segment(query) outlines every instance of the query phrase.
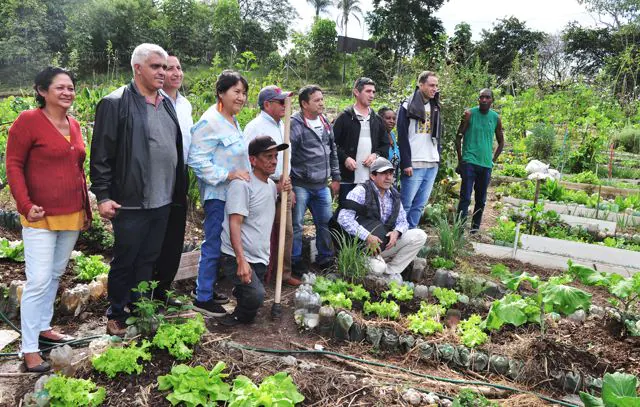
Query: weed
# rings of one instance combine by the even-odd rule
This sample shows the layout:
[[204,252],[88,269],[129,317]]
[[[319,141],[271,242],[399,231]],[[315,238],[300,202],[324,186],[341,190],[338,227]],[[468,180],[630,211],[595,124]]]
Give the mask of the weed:
[[439,219],[437,226],[437,231],[439,238],[440,249],[439,252],[440,256],[449,260],[454,260],[459,255],[464,254],[467,241],[464,231],[464,222],[462,218],[456,215],[454,218],[452,223],[450,224],[446,217]]
[[355,283],[362,282],[369,269],[368,258],[368,250],[363,249],[362,243],[356,238],[344,233],[340,233],[332,232],[340,247],[337,257],[338,273],[343,279]]

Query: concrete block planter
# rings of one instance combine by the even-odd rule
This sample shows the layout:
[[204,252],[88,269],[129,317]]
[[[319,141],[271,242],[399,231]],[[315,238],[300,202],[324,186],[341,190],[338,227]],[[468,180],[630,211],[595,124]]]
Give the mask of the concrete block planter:
[[[544,201],[544,209],[547,211],[552,210],[562,215],[569,215],[597,221],[598,219],[595,219],[596,213],[596,209],[590,208],[574,203],[569,203],[563,204],[554,202]],[[612,222],[623,221],[632,224],[640,224],[640,216],[630,215],[623,212],[617,213],[607,212],[601,209],[598,213],[599,219]],[[510,197],[502,197],[501,201],[506,204],[510,204],[519,207],[523,205],[528,205],[532,203],[532,201]],[[606,227],[605,223],[602,227]],[[598,224],[596,221],[594,224]]]

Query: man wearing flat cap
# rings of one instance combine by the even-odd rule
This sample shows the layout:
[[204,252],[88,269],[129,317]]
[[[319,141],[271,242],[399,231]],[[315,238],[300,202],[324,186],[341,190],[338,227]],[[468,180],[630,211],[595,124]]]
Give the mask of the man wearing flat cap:
[[401,273],[415,257],[426,241],[426,235],[424,231],[418,228],[409,230],[406,213],[401,203],[400,194],[393,185],[394,179],[394,167],[386,158],[378,157],[370,166],[370,179],[358,185],[349,192],[338,216],[338,223],[349,234],[356,237],[365,242],[371,255],[369,259],[370,272],[391,281],[402,282]]
[[[270,136],[258,136],[250,142],[248,148],[249,158],[252,168],[249,182],[239,179],[231,181],[228,187],[221,246],[222,256],[221,261],[223,273],[232,278],[235,287],[233,293],[238,303],[234,311],[219,319],[220,325],[233,326],[242,323],[249,323],[253,321],[264,300],[265,292],[263,281],[269,263],[270,251],[270,242],[265,237],[265,231],[270,231],[275,217],[275,206],[278,193],[275,183],[269,178],[276,170],[278,152],[288,148],[288,144],[277,144]],[[281,189],[285,191],[291,191],[291,182],[287,178]]]
[[[247,124],[244,130],[244,136],[246,144],[259,136],[269,136],[278,144],[284,143],[284,128],[282,119],[285,115],[285,99],[293,94],[293,92],[287,92],[274,85],[263,87],[258,96],[258,104],[261,110],[257,117]],[[291,261],[293,239],[292,206],[294,195],[292,191],[287,195],[286,206],[287,204],[284,252],[283,273],[283,283],[292,286],[297,286],[301,284],[300,280],[292,276]],[[280,224],[280,216],[276,216],[271,234],[271,256],[269,264],[269,270],[276,268],[278,254],[278,247]],[[275,182],[279,193],[285,178],[289,178],[289,173],[283,175],[284,156],[281,151],[278,155],[278,162],[274,173],[269,177]],[[276,204],[276,214],[280,214],[282,202],[279,198]]]

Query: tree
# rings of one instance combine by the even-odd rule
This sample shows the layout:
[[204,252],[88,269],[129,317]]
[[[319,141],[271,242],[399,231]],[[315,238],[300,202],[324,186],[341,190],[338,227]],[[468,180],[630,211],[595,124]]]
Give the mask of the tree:
[[471,26],[465,22],[461,22],[454,27],[454,34],[449,41],[449,54],[453,60],[460,64],[467,64],[474,55],[474,45],[472,41],[472,35]]
[[549,35],[540,45],[538,52],[538,80],[540,85],[546,82],[550,82],[554,85],[558,85],[563,83],[568,79],[571,72],[572,61],[565,52],[565,43],[560,35]]
[[[629,23],[638,21],[638,13],[640,10],[640,1],[636,0],[578,0],[579,3],[584,5],[589,12],[598,14],[600,23],[612,28],[619,29],[623,26]],[[606,20],[609,18],[613,20],[613,24]]]
[[193,0],[164,0],[158,5],[161,15],[158,22],[165,32],[163,46],[174,52],[179,52],[179,56],[183,59],[190,58],[197,60],[204,58],[207,50],[211,48],[211,27],[213,20],[213,8],[206,4]]
[[220,55],[225,64],[230,66],[234,60],[240,38],[242,23],[239,5],[237,0],[219,0],[214,10],[214,16],[212,28],[213,43],[215,52]]
[[336,6],[341,12],[339,19],[339,24],[345,37],[348,35],[347,31],[348,23],[350,16],[353,16],[360,25],[361,23],[358,14],[362,14],[359,0],[336,0]]
[[240,14],[242,21],[257,21],[266,31],[270,32],[273,39],[280,45],[286,43],[287,39],[287,33],[290,21],[297,19],[298,15],[295,9],[290,5],[289,0],[280,0],[276,1],[270,0],[238,0],[240,10]]
[[321,12],[326,12],[328,9],[332,4],[332,0],[307,0],[307,2],[313,6],[316,12],[315,16],[317,17],[318,19]]
[[334,79],[338,77],[338,67],[339,65],[337,57],[336,39],[337,37],[336,25],[332,20],[318,18],[313,24],[309,36],[309,41],[311,46],[310,61],[313,68],[316,74],[316,80],[320,81]]
[[439,40],[440,35],[445,32],[442,23],[434,14],[442,5],[445,0],[399,0],[393,1],[373,0],[374,10],[366,15],[366,19],[373,37],[383,49],[391,50],[394,54],[394,61],[398,61],[402,57],[407,55],[411,52],[420,53],[426,50]]
[[277,43],[272,36],[272,33],[263,29],[257,21],[244,21],[242,24],[242,28],[237,48],[239,53],[247,51],[252,51],[260,62],[272,52],[277,51],[278,48]]
[[565,43],[565,51],[575,63],[571,71],[575,74],[581,74],[589,76],[593,76],[599,71],[604,68],[607,60],[621,51],[613,40],[613,31],[607,28],[584,28],[574,23],[570,23],[563,33],[563,39]]
[[507,78],[513,65],[516,56],[518,56],[520,64],[525,63],[534,56],[540,44],[545,38],[545,34],[542,32],[529,30],[525,23],[513,17],[503,19],[498,19],[498,23],[494,23],[492,30],[483,30],[481,34],[482,38],[478,45],[478,54],[483,62],[488,63],[489,67],[489,72],[498,76],[498,78],[503,80]]

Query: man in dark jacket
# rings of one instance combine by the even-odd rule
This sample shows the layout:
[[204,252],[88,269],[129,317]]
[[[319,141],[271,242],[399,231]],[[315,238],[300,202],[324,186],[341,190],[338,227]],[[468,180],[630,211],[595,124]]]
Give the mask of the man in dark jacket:
[[357,184],[365,182],[369,179],[369,168],[376,158],[388,156],[389,142],[383,121],[370,107],[375,95],[375,82],[369,78],[361,77],[355,81],[353,92],[355,99],[355,104],[347,108],[339,115],[334,124],[335,143],[338,150],[338,158],[340,166],[341,180],[339,199],[339,205],[345,200],[347,195]]
[[434,73],[429,71],[423,71],[418,78],[418,85],[412,96],[402,103],[399,109],[397,123],[398,141],[400,152],[400,166],[402,170],[401,181],[401,192],[402,202],[407,212],[407,218],[410,229],[416,228],[422,215],[423,210],[429,199],[438,170],[440,158],[440,140],[442,132],[438,88],[438,79]]
[[122,335],[126,332],[127,305],[137,300],[131,291],[139,282],[150,280],[154,263],[158,258],[165,233],[171,205],[186,205],[186,168],[184,164],[181,131],[176,113],[170,101],[163,97],[159,91],[163,86],[167,64],[167,53],[159,46],[152,44],[140,44],[133,52],[131,62],[134,77],[131,83],[118,89],[101,100],[97,107],[91,150],[90,168],[91,190],[97,197],[100,215],[112,222],[115,240],[111,265],[108,280],[108,296],[109,302],[107,332],[113,335]]
[[[335,143],[331,126],[323,115],[324,101],[321,88],[315,85],[308,85],[301,89],[298,95],[301,111],[292,116],[290,136],[291,148],[291,178],[295,199],[293,211],[293,231],[292,268],[298,275],[306,272],[306,266],[302,260],[302,234],[303,218],[308,207],[311,211],[316,229],[316,245],[318,253],[316,262],[322,269],[327,267],[333,263],[333,252],[328,224],[332,215],[331,194],[337,195],[339,189],[340,173]],[[328,178],[331,177],[331,193],[327,186]]]

